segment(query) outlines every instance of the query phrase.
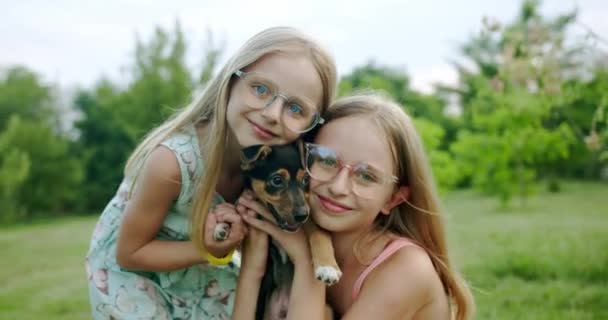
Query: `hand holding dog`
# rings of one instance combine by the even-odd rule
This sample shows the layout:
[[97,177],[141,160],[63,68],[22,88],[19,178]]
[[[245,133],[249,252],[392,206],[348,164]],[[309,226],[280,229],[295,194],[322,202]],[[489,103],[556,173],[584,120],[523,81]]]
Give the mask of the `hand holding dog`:
[[239,201],[239,205],[246,207],[248,212],[252,211],[262,216],[265,219],[257,219],[255,215],[247,214],[242,215],[243,219],[249,227],[250,231],[256,229],[270,235],[287,253],[294,264],[299,263],[310,263],[311,259],[309,243],[303,228],[293,232],[287,232],[280,229],[276,224],[272,215],[265,206],[256,201],[251,194],[243,196]]
[[[237,211],[234,205],[227,203],[221,203],[216,206],[207,216],[205,224],[205,229],[204,246],[210,254],[216,257],[224,257],[238,246],[245,237],[247,235],[248,229],[243,221],[241,216]],[[216,240],[214,237],[215,226],[221,223],[226,223],[231,226],[228,236],[225,240]]]

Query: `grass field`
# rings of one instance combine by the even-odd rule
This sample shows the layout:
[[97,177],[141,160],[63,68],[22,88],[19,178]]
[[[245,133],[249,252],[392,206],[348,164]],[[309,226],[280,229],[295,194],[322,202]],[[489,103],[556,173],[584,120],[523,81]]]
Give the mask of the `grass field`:
[[528,202],[524,209],[515,204],[511,209],[498,209],[494,200],[480,198],[470,192],[460,192],[447,195],[445,203],[449,213],[448,219],[451,244],[456,261],[473,287],[478,309],[477,319],[577,319],[608,319],[608,185],[571,183],[564,185],[564,190],[558,194],[542,194]]
[[[478,307],[477,319],[608,319],[608,186],[588,183],[567,183],[560,194],[542,194],[528,201],[524,208],[514,203],[511,209],[499,209],[495,200],[480,197],[469,191],[451,193],[445,197],[450,239],[454,258],[473,287]],[[29,226],[0,227],[0,319],[90,319],[83,261],[88,242],[95,221],[94,217],[62,219],[56,222]]]

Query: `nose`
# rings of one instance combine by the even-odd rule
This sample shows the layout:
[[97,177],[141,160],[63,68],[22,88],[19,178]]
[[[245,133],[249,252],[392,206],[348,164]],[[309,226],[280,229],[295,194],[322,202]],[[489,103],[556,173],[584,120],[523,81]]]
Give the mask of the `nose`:
[[330,181],[329,190],[333,195],[347,195],[349,192],[349,187],[348,189],[350,172],[347,167],[343,167],[334,178]]
[[300,207],[295,210],[293,216],[294,220],[298,223],[302,223],[306,221],[308,219],[309,215],[309,211],[307,207]]
[[265,107],[262,111],[262,116],[265,118],[274,122],[279,122],[282,112],[284,102],[279,96],[275,96]]

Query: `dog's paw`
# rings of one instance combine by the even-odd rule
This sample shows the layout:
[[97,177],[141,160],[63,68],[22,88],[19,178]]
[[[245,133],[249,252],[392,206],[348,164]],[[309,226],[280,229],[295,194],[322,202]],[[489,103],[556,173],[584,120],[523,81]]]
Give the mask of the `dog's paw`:
[[216,241],[222,241],[228,239],[230,232],[230,228],[229,224],[225,223],[218,223],[215,227],[214,229],[213,236]]
[[332,285],[336,283],[341,279],[342,273],[337,267],[331,266],[318,266],[315,270],[315,275],[317,279],[321,281],[327,285]]

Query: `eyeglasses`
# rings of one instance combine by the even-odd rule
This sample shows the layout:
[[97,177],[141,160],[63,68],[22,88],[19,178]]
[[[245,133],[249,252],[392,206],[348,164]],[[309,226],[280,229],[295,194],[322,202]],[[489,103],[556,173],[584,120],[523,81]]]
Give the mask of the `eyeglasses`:
[[378,188],[385,185],[397,183],[399,180],[396,176],[386,173],[366,163],[360,163],[353,165],[345,163],[336,152],[329,148],[320,145],[307,143],[306,146],[306,169],[311,178],[323,182],[327,182],[335,178],[344,168],[348,168],[353,193],[362,198],[372,198],[377,194]]
[[283,95],[279,92],[278,87],[274,82],[260,74],[253,72],[245,72],[238,69],[234,74],[244,82],[244,89],[243,93],[248,100],[250,106],[255,109],[263,109],[272,105],[275,100],[280,96],[284,101],[282,108],[280,121],[284,127],[295,133],[304,133],[313,129],[316,125],[324,123],[324,119],[321,117],[316,105],[310,101],[303,98]]

